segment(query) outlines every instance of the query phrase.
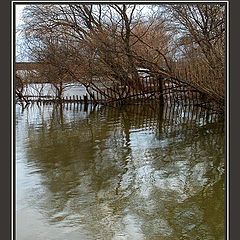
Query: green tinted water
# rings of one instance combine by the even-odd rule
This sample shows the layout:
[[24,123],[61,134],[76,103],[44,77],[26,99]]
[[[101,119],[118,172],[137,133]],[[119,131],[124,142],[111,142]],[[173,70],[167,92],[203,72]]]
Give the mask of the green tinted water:
[[90,108],[85,112],[78,106],[70,106],[62,108],[58,106],[39,106],[33,105],[22,112],[20,106],[16,106],[16,228],[17,240],[58,239],[76,240],[95,239],[131,239],[135,240],[148,239],[204,239],[224,239],[224,138],[223,121],[212,115],[208,116],[204,110],[199,108],[170,108],[166,106],[162,108],[146,105],[128,106],[120,108],[106,107],[99,107],[95,110]]

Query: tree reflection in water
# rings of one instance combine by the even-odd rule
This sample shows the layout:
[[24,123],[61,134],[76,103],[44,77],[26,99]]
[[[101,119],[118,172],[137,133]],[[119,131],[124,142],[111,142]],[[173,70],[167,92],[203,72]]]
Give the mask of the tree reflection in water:
[[[48,222],[59,227],[70,226],[75,232],[82,226],[90,239],[224,239],[224,123],[219,116],[212,114],[208,115],[206,110],[198,107],[166,106],[162,107],[144,104],[118,108],[108,107],[100,107],[96,110],[80,111],[79,107],[69,109],[63,106],[32,107],[16,115],[17,128],[16,133],[20,136],[25,130],[27,137],[23,144],[17,141],[17,145],[26,151],[26,158],[18,160],[24,163],[29,170],[29,176],[38,174],[41,180],[38,186],[32,181],[32,189],[23,196],[27,201],[28,206],[37,209]],[[20,130],[21,122],[26,122]]]

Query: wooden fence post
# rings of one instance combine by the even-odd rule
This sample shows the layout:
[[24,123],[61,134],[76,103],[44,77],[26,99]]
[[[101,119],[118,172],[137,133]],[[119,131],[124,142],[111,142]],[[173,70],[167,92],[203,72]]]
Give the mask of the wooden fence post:
[[99,94],[97,90],[96,95],[96,99],[98,103],[99,100]]
[[88,99],[87,94],[83,96],[84,103],[85,105],[88,104]]
[[164,79],[161,77],[160,76],[157,80],[159,83],[159,96],[160,104],[163,105],[164,103],[163,93],[163,89]]

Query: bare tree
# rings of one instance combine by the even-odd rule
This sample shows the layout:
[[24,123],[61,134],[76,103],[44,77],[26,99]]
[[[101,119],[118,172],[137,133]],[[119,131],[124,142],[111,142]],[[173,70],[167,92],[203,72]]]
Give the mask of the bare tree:
[[176,41],[178,44],[179,62],[177,70],[183,68],[187,68],[190,73],[191,80],[202,90],[217,101],[224,101],[225,52],[225,6],[221,4],[207,4],[171,5],[167,7],[167,13],[171,16],[170,20],[174,23],[173,26],[177,34]]
[[104,93],[102,89],[110,87],[114,88],[119,97],[128,96],[134,88],[141,92],[143,87],[139,77],[139,68],[144,68],[157,78],[163,76],[174,77],[176,73],[188,69],[191,73],[188,77],[200,90],[221,100],[224,96],[224,52],[225,30],[224,17],[225,9],[221,4],[167,5],[149,7],[131,4],[111,4],[107,5],[87,4],[73,4],[64,5],[31,5],[26,8],[24,17],[25,25],[25,37],[33,60],[45,62],[50,65],[41,71],[41,75],[56,86],[59,98],[61,98],[64,82],[77,81],[86,87]]

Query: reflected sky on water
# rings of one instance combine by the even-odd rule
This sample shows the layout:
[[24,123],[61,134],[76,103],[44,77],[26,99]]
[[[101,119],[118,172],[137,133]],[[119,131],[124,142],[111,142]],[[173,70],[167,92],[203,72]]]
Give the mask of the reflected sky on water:
[[16,104],[16,200],[17,240],[44,239],[107,239],[134,239],[138,240],[145,239],[224,239],[224,122],[219,116],[212,114],[201,108],[197,107],[166,106],[160,107],[155,104],[131,105],[117,108],[99,106],[95,109],[91,105],[85,112],[82,106],[65,105],[61,107],[57,105],[38,106],[34,104],[23,111],[20,106]]

